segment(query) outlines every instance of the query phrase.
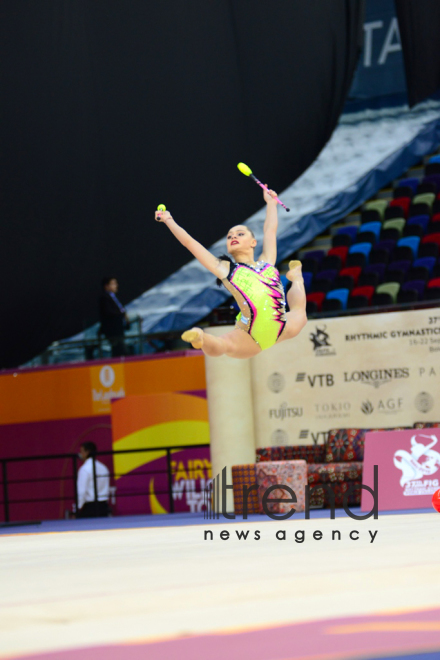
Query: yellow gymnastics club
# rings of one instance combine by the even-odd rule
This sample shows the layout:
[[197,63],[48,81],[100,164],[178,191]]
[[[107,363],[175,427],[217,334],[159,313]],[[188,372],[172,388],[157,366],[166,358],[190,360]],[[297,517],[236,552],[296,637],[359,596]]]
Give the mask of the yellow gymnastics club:
[[[254,175],[249,167],[244,163],[240,162],[237,166],[240,171],[245,175],[251,177],[259,186],[267,191],[269,190],[266,185],[262,184]],[[277,197],[274,197],[277,201],[286,211],[290,211],[290,209],[286,207],[284,203]]]

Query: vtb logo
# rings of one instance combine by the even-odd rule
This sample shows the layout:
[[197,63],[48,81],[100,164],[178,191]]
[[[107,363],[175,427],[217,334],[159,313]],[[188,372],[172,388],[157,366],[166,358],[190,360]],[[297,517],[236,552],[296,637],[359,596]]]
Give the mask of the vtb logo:
[[304,372],[299,372],[296,377],[296,382],[301,383],[307,379],[311,388],[315,387],[315,383],[320,387],[332,387],[334,384],[334,378],[333,374],[322,374],[308,375]]

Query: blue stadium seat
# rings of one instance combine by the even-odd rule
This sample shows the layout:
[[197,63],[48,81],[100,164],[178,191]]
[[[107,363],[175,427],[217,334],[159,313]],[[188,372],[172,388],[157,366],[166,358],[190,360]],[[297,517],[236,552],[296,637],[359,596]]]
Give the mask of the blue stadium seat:
[[428,163],[440,163],[440,155],[435,155],[431,157],[430,157],[428,161]]
[[399,187],[404,187],[406,186],[412,188],[414,194],[416,194],[417,187],[419,183],[419,179],[417,178],[408,178],[400,181],[398,184]]
[[431,218],[427,215],[417,215],[409,218],[407,222],[407,225],[419,224],[423,227],[423,231],[426,232],[430,219]]
[[327,300],[335,299],[340,301],[343,309],[347,309],[347,303],[350,292],[348,289],[336,289],[329,292],[326,296]]
[[349,254],[358,253],[359,253],[363,254],[366,258],[367,262],[368,262],[370,252],[372,247],[372,243],[360,243],[352,245],[349,249]]
[[342,227],[337,230],[336,234],[338,235],[342,234],[346,234],[350,236],[352,240],[355,238],[358,231],[358,227],[356,226],[348,226],[346,227]]
[[397,242],[397,247],[402,247],[406,246],[410,247],[413,253],[415,259],[416,257],[417,259],[418,250],[420,242],[420,238],[415,236],[408,236],[410,237],[405,237],[401,239]]
[[306,292],[308,293],[310,292],[310,288],[313,277],[313,274],[309,272],[303,272],[302,274],[303,276],[305,288]]
[[412,263],[413,267],[424,267],[428,269],[430,274],[430,277],[432,277],[433,270],[436,262],[436,258],[434,257],[422,257],[417,259]]
[[371,232],[375,234],[376,238],[376,240],[378,239],[382,228],[382,224],[381,223],[377,221],[376,222],[372,221],[374,222],[367,222],[362,225],[361,226],[359,230],[359,231],[363,233],[366,232]]

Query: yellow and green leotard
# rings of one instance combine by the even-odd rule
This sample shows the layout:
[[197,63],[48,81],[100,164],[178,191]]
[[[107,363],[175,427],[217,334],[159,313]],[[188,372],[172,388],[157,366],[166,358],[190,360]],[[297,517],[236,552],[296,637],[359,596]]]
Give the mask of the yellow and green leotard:
[[270,264],[259,260],[254,267],[243,263],[231,264],[230,271],[227,277],[221,281],[225,287],[235,299],[241,311],[237,317],[237,327],[249,333],[256,343],[264,350],[274,345],[281,334],[286,323],[285,296],[283,287],[278,270]]

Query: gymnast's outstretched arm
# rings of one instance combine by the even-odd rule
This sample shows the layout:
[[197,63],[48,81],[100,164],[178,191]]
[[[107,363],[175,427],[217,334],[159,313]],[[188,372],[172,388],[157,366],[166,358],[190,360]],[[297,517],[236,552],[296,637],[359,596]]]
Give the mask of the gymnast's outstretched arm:
[[264,190],[264,198],[267,205],[266,216],[263,231],[263,246],[262,259],[270,264],[275,265],[277,257],[277,231],[278,223],[277,206],[278,204],[275,198],[276,194],[273,190],[268,191]]
[[163,222],[182,245],[187,248],[200,263],[208,270],[220,279],[224,279],[228,274],[230,266],[229,262],[220,260],[209,252],[208,250],[197,241],[185,230],[176,223],[168,211],[162,212],[156,211],[155,218],[158,222]]

